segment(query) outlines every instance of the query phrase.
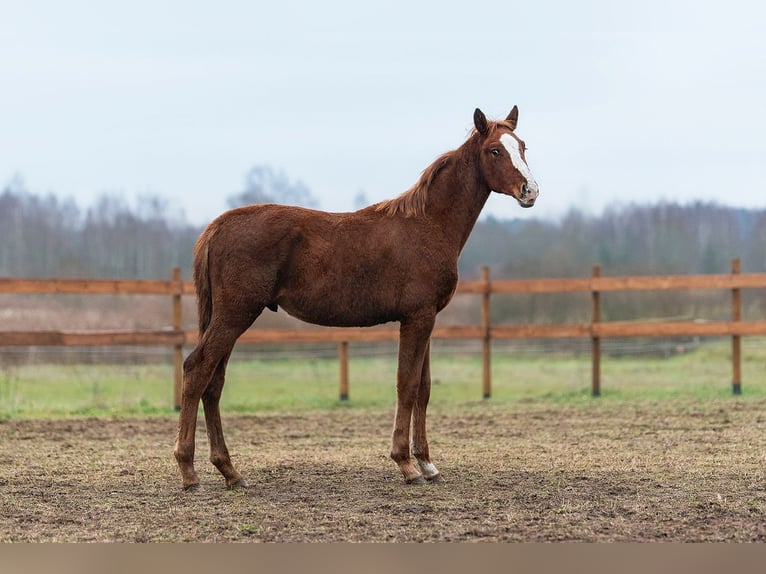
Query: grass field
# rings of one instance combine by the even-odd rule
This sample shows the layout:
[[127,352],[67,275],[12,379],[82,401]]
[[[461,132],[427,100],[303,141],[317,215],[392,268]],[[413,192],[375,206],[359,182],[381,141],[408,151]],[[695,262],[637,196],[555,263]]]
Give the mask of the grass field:
[[[172,401],[172,369],[169,364],[87,365],[32,364],[0,368],[0,418],[25,418],[85,416],[142,416],[169,413]],[[231,360],[221,406],[224,413],[305,412],[317,410],[392,407],[395,401],[396,358],[392,355],[373,358],[353,358],[353,348],[350,369],[350,401],[338,401],[338,364],[335,358],[296,358]],[[688,353],[666,358],[639,356],[603,359],[601,401],[658,401],[675,399],[702,400],[731,397],[730,343],[719,341]],[[533,401],[587,405],[594,400],[590,395],[591,364],[589,355],[515,355],[507,353],[494,353],[492,363],[492,404],[513,406]],[[481,358],[475,354],[435,353],[432,359],[433,386],[431,404],[448,409],[481,402]],[[766,345],[762,339],[745,339],[743,346],[743,400],[766,397]]]

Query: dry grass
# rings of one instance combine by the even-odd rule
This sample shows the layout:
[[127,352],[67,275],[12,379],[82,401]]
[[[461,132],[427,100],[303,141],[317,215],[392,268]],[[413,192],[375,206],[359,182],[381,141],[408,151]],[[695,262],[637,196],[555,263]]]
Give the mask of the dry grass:
[[765,541],[764,447],[766,443],[766,402],[731,400],[696,403],[645,404],[595,403],[580,407],[534,402],[511,409],[482,404],[432,413],[430,423],[432,452],[447,481],[415,488],[404,485],[393,463],[387,458],[391,411],[340,410],[293,415],[237,416],[223,421],[234,460],[253,486],[247,491],[225,491],[222,479],[207,461],[204,429],[198,429],[198,467],[204,488],[198,493],[182,493],[171,452],[175,429],[175,418],[132,420],[3,421],[0,426],[0,541],[662,541]]

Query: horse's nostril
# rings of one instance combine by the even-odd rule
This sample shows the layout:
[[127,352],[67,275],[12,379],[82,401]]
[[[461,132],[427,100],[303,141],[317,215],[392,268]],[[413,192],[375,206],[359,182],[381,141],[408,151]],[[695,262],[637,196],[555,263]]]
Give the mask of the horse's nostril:
[[528,187],[526,183],[521,185],[521,192],[522,196],[525,196],[528,192]]

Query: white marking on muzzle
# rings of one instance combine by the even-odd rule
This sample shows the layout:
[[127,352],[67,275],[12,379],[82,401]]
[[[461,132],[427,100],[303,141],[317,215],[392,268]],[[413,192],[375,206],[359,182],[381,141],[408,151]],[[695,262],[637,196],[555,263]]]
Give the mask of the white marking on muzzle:
[[526,180],[528,189],[528,196],[535,200],[539,191],[538,186],[528,166],[521,155],[519,142],[511,135],[506,133],[500,137],[500,141],[509,153],[513,165]]

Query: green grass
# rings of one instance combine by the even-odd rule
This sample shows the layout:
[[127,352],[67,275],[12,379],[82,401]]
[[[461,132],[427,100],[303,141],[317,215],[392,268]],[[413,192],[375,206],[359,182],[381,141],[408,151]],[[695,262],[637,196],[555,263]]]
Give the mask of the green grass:
[[[718,342],[693,352],[667,359],[651,357],[606,358],[602,361],[602,396],[595,400],[590,395],[591,364],[589,356],[517,356],[495,353],[492,362],[492,405],[520,407],[531,401],[591,405],[595,401],[661,401],[681,399],[689,401],[732,398],[730,343]],[[83,416],[122,416],[168,414],[172,412],[172,371],[169,365],[31,365],[0,369],[0,418],[23,418]],[[231,360],[221,407],[224,414],[278,411],[303,412],[312,410],[358,408],[393,408],[395,400],[396,358],[392,356],[377,358],[354,358],[352,347],[350,367],[350,401],[338,401],[338,362],[334,359]],[[447,410],[482,405],[481,360],[477,355],[452,355],[433,353],[431,406]],[[743,343],[743,400],[766,397],[766,347],[763,340],[754,339],[753,344]]]
[[137,414],[155,414],[168,411],[172,400],[172,367],[163,365],[117,366],[113,365],[32,365],[0,369],[0,417],[7,418],[126,415]]

